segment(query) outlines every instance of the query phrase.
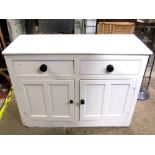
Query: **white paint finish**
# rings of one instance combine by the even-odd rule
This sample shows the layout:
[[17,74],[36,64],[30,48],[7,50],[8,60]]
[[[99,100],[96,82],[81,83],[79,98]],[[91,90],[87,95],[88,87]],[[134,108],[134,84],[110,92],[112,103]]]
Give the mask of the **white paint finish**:
[[[70,61],[55,60],[51,61],[40,60],[36,61],[38,60],[30,60],[32,61],[27,60],[17,61],[17,60],[13,62],[14,66],[14,70],[16,75],[32,74],[39,75],[48,75],[65,74],[74,74],[74,65],[73,61],[70,60]],[[47,71],[45,72],[41,72],[40,70],[40,66],[43,64],[47,65]]]
[[[131,74],[129,75],[133,74],[138,74],[140,67],[140,61],[136,60],[134,61],[130,60],[132,61],[126,60],[106,60],[100,61],[82,60],[84,61],[80,61],[80,74],[104,74],[109,75],[107,74],[114,75]],[[106,71],[106,67],[109,65],[113,65],[114,69],[114,71],[109,73]]]
[[58,116],[68,116],[69,111],[69,107],[65,105],[69,104],[69,98],[68,94],[69,94],[68,90],[68,86],[66,85],[62,85],[56,84],[58,85],[50,85],[50,93],[51,99],[52,109],[53,115]]
[[106,103],[105,107],[105,111],[104,112],[106,117],[113,118],[125,117],[127,116],[130,109],[131,100],[132,100],[135,89],[135,86],[136,82],[133,78],[133,80],[110,80],[109,83]]
[[[4,51],[6,61],[16,97],[22,121],[24,125],[32,127],[65,127],[100,126],[129,126],[133,115],[139,90],[147,62],[148,56],[151,52],[133,35],[78,35],[34,35],[33,37],[31,36],[21,36]],[[50,72],[39,74],[30,69],[44,61],[50,64],[57,61],[64,63],[69,61],[68,66],[53,64],[47,69],[52,69],[52,66],[55,66],[55,75]],[[104,61],[116,62],[115,65],[118,66],[120,74],[107,74],[109,73],[101,74],[102,64],[97,62],[106,62]],[[89,104],[83,106],[79,104],[81,97],[85,97]],[[20,62],[24,66],[20,71],[18,65],[15,68],[14,62]],[[29,95],[32,101],[28,101],[25,89],[28,89]],[[74,104],[65,104],[69,99],[74,99]],[[33,102],[31,112],[27,103]],[[81,62],[86,62],[88,61],[93,63],[85,63],[81,66]],[[27,66],[27,62],[32,62],[32,65]],[[64,70],[71,73],[62,74]],[[32,46],[25,46],[32,42]],[[35,105],[37,107],[38,102],[38,109],[34,109]],[[115,99],[119,101],[116,105]],[[92,73],[94,74],[88,74],[88,71]],[[39,98],[37,94],[36,90],[39,94]],[[44,42],[40,44],[42,40]],[[52,102],[52,96],[54,100]]]
[[80,120],[98,120],[102,118],[102,108],[104,104],[105,94],[105,87],[106,81],[100,80],[81,80],[80,83],[80,100],[83,99],[84,99],[85,103],[80,105]]
[[54,121],[50,121],[46,119],[47,120],[42,120],[38,121],[34,120],[28,120],[25,122],[24,123],[25,126],[30,127],[128,127],[130,125],[130,121],[129,121],[125,118],[126,119],[121,119],[109,120],[107,119],[103,120],[99,120],[95,121],[97,120],[91,121],[92,120],[86,121],[76,121],[70,122],[72,121],[64,122]]
[[[114,114],[109,113],[108,104],[108,99],[110,99],[105,96],[108,96],[108,92],[110,95],[110,81],[114,81],[114,84],[116,84],[115,78],[120,80],[118,81],[123,81],[123,78],[128,79],[134,78],[141,80],[144,73],[145,67],[147,62],[148,56],[128,56],[130,57],[125,56],[95,55],[94,56],[88,55],[52,55],[47,57],[40,55],[21,55],[13,56],[5,56],[7,64],[9,67],[9,71],[14,82],[14,87],[17,92],[21,94],[21,100],[18,94],[18,101],[23,102],[23,107],[21,104],[21,113],[22,119],[24,124],[32,126],[52,126],[50,127],[57,126],[61,127],[70,126],[125,126],[129,125],[133,114],[130,110],[131,108],[133,111],[136,101],[136,99],[133,103],[133,100],[129,100],[126,108],[128,112],[126,115]],[[58,76],[50,76],[50,78],[45,76],[28,76],[29,74],[25,76],[17,76],[13,71],[14,69],[13,62],[18,60],[22,61],[29,60],[39,60],[39,58],[42,60],[46,60],[50,61],[55,60],[70,60],[74,61],[75,76],[69,77],[71,76],[62,76],[61,78]],[[99,75],[95,74],[93,75],[79,75],[80,67],[80,61],[86,60],[103,61],[106,59],[110,60],[123,61],[129,60],[132,61],[140,61],[140,68],[138,73],[134,76],[130,74],[126,76],[124,75],[117,76],[115,75]],[[46,102],[47,112],[48,116],[44,117],[43,115],[34,116],[30,115],[29,117],[23,114],[23,111],[29,111],[26,106],[26,99],[23,101],[22,97],[24,93],[18,89],[18,85],[15,84],[16,83],[18,84],[23,78],[24,83],[29,84],[44,84],[44,92]],[[75,103],[70,105],[65,105],[72,109],[70,112],[66,110],[63,113],[63,117],[56,109],[57,116],[52,111],[52,105],[50,87],[52,85],[58,86],[56,85],[60,84],[60,87],[69,84],[69,94],[70,98],[75,95]],[[96,94],[94,93],[97,97],[97,105],[93,104],[88,104],[95,106],[95,108],[90,106],[86,108],[86,116],[84,112],[82,114],[82,107],[79,105],[80,97],[79,93],[84,95],[83,90],[79,85],[79,81],[83,78],[89,81],[91,81],[87,79],[91,78],[95,83],[92,87],[88,87],[89,97],[91,101],[93,97],[93,89],[94,87],[95,91],[100,90],[100,92]],[[133,90],[131,91],[133,98],[137,98],[138,91],[136,91],[136,95]],[[62,89],[64,95],[63,100],[65,100],[66,92],[65,94],[66,87]],[[75,80],[75,89],[74,86],[74,82],[66,79],[71,79]],[[101,100],[102,92],[104,93],[103,102]],[[132,81],[125,80],[126,85]],[[55,93],[56,99],[59,94]],[[99,81],[98,85],[95,81]],[[139,87],[140,83],[135,87]],[[80,120],[80,117],[83,118],[83,120]],[[59,106],[56,105],[58,109]],[[102,109],[98,108],[102,107]],[[100,82],[103,81],[103,83]],[[92,113],[92,115],[89,114]]]
[[95,34],[96,30],[96,29],[95,25],[94,27],[86,27],[86,34]]
[[24,86],[26,98],[27,103],[30,111],[30,115],[33,115],[33,117],[42,115],[43,116],[47,116],[47,112],[46,108],[47,110],[45,103],[45,99],[43,87],[43,84],[24,84]]
[[96,61],[103,60],[114,60],[119,61],[117,60],[124,61],[140,61],[144,60],[148,57],[149,53],[146,57],[146,55],[93,55],[89,54],[85,55],[81,54],[75,55],[60,54],[36,54],[29,55],[25,54],[23,54],[17,55],[19,54],[15,54],[11,55],[7,55],[3,56],[8,58],[6,59],[11,59],[13,61],[27,61],[39,61],[41,60],[48,61],[46,60],[50,61],[54,60],[55,61],[59,60],[60,61],[67,61],[72,60],[70,61],[77,60],[92,60]]
[[74,120],[74,104],[75,103],[71,104],[68,102],[72,99],[74,102],[74,81],[72,80],[51,80],[44,82],[46,81],[34,80],[20,80],[18,83],[21,90],[21,95],[23,103],[24,101],[25,106],[24,110],[26,115],[30,118],[28,119],[37,120],[46,120],[44,119],[55,121],[70,121]]
[[85,100],[85,104],[81,104],[80,107],[80,120],[95,120],[114,119],[118,119],[116,118],[122,119],[127,117],[127,113],[129,110],[129,105],[131,104],[132,94],[134,90],[135,82],[135,80],[81,80],[80,83],[80,99],[84,99]]
[[20,102],[23,102],[18,105],[21,106],[22,113],[23,120],[31,119],[34,120],[44,120],[48,118],[49,113],[48,106],[46,100],[46,94],[44,84],[42,81],[34,80],[18,80],[17,84],[16,84],[15,88],[17,87],[16,91],[18,92],[18,97],[20,98]]
[[108,115],[122,115],[124,113],[124,109],[125,107],[126,101],[128,94],[129,88],[129,84],[112,84],[111,87],[110,91],[109,106]]
[[87,19],[86,22],[86,26],[95,26],[96,28],[96,21],[98,20],[94,19]]
[[74,100],[74,81],[70,80],[54,80],[56,81],[52,81],[48,82],[48,92],[46,93],[49,93],[49,102],[51,110],[51,115],[50,113],[51,120],[58,121],[70,121],[74,120],[74,104],[70,104],[70,100],[73,100],[74,103]]
[[[104,91],[105,87],[104,89],[105,86],[101,84],[99,85],[95,85],[95,84],[93,85],[87,85],[86,88],[86,96],[87,96],[89,97],[85,97],[85,103],[86,101],[85,108],[85,114],[88,115],[101,115],[102,111],[102,105],[104,97]],[[95,97],[94,95],[95,93]]]
[[21,35],[3,51],[4,56],[5,55],[10,54],[44,54],[42,55],[49,54],[111,54],[116,55],[114,54],[131,55],[145,55],[152,54],[152,50],[151,52],[135,35],[131,34],[106,34],[96,35],[92,34],[88,35],[46,35],[41,35],[37,34],[39,35]]

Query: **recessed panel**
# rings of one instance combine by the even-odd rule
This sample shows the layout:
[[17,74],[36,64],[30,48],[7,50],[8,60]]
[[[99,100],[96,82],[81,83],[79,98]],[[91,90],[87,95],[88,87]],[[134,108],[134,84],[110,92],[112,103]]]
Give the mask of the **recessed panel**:
[[27,94],[26,98],[27,96],[27,103],[30,110],[31,115],[47,115],[47,113],[45,99],[43,88],[43,85],[39,84],[25,84],[26,96]]
[[104,92],[105,86],[101,84],[100,85],[90,84],[89,84],[87,85],[86,86],[85,94],[86,98],[85,109],[84,108],[85,114],[86,115],[101,115],[102,113],[102,109],[104,96]]
[[69,117],[70,113],[69,102],[69,86],[64,84],[65,85],[61,84],[62,85],[56,84],[50,84],[50,94],[51,100],[52,112],[52,116],[55,116],[59,117],[64,116]]
[[112,84],[110,88],[110,90],[109,103],[108,101],[109,106],[108,115],[112,114],[113,115],[123,115],[124,113],[127,101],[127,99],[129,88],[130,85],[128,84]]

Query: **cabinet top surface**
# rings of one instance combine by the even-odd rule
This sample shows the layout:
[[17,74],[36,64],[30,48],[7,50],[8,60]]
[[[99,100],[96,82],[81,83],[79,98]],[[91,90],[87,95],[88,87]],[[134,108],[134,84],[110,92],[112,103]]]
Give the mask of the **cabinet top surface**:
[[76,35],[65,35],[57,34],[59,35],[54,34],[50,35],[40,34],[36,34],[38,35],[21,35],[16,38],[3,52],[4,55],[11,54],[111,54],[116,55],[114,54],[125,55],[147,55],[152,54],[152,51],[134,35],[132,34],[107,34],[93,35],[95,34],[83,35],[78,34]]

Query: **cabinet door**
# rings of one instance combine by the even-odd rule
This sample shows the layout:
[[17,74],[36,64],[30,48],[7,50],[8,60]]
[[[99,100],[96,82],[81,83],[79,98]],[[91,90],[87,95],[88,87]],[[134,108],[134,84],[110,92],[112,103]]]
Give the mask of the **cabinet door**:
[[21,93],[23,99],[25,112],[30,118],[37,120],[41,120],[66,121],[70,121],[74,119],[74,103],[70,104],[70,100],[74,100],[74,84],[73,80],[63,80],[43,81],[24,80],[20,82],[21,88],[22,86]]
[[80,83],[80,100],[84,98],[85,103],[84,104],[80,104],[80,120],[101,120],[109,118],[110,119],[116,119],[123,118],[123,119],[127,116],[132,97],[132,94],[134,89],[135,81],[133,80],[81,80]]

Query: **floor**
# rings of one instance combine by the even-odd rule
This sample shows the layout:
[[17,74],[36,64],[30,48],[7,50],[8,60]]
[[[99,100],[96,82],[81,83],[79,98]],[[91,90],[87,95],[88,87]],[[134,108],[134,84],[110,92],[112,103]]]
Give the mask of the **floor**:
[[22,125],[22,124],[17,107],[15,98],[13,97],[7,108],[1,121],[0,122],[0,134],[11,135],[9,134],[20,135],[27,135],[25,134],[32,135],[61,135],[82,135],[80,134],[89,135],[145,135],[151,135],[155,134],[155,79],[150,81],[152,82],[151,83],[149,89],[150,97],[148,100],[144,101],[137,101],[136,109],[135,110],[131,125],[130,127],[118,127],[120,128],[112,127],[90,127],[84,128],[86,127],[76,128],[28,128]]

